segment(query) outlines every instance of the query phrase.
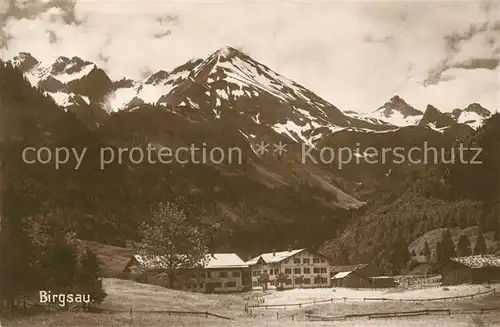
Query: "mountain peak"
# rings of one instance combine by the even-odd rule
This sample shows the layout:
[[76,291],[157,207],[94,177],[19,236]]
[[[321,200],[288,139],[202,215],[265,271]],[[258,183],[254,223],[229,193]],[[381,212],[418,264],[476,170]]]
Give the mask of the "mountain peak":
[[426,108],[425,113],[434,113],[436,112],[441,114],[442,112],[438,109],[432,105],[430,104],[428,104]]
[[391,117],[395,115],[395,114],[399,114],[406,118],[410,116],[419,116],[423,114],[422,112],[416,109],[410,105],[403,99],[399,95],[395,95],[387,102],[376,110],[373,112],[380,114],[382,119]]
[[407,103],[398,95],[394,95],[390,100],[389,102],[402,102]]
[[216,51],[216,52],[219,56],[219,58],[223,58],[227,59],[231,58],[235,56],[244,55],[242,52],[230,46],[224,46]]
[[491,112],[485,108],[483,107],[478,103],[471,103],[469,106],[464,109],[464,111],[468,112],[472,112],[477,114],[483,117],[487,118],[491,116]]
[[12,62],[14,66],[18,68],[22,71],[24,72],[28,71],[33,68],[33,67],[39,63],[37,59],[34,58],[31,54],[32,53],[24,52],[20,52],[18,55],[13,58]]
[[450,115],[445,114],[429,103],[426,108],[425,112],[422,118],[419,123],[420,126],[430,126],[434,128],[442,128],[458,124],[454,119],[449,116]]

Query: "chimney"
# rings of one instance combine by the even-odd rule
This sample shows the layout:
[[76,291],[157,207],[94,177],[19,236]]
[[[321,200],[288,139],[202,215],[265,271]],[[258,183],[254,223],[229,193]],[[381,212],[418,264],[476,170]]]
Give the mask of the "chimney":
[[293,251],[292,250],[291,244],[290,246],[289,244],[288,251],[289,252]]
[[273,256],[276,256],[276,253],[274,248],[273,251]]

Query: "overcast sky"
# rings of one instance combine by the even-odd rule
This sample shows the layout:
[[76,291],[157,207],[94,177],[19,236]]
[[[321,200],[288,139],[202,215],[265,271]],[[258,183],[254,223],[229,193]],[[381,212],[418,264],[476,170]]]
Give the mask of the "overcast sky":
[[419,2],[406,3],[398,2],[270,1],[171,1],[109,0],[105,1],[79,0],[0,0],[0,56],[6,60],[21,51],[29,52],[39,60],[53,60],[59,56],[77,56],[95,62],[109,73],[112,78],[128,77],[137,78],[160,69],[170,70],[192,58],[205,57],[222,46],[229,45],[236,47],[281,74],[312,90],[341,109],[366,112],[375,110],[396,93],[422,111],[429,102],[445,112],[477,101],[492,111],[500,110],[500,7],[497,2]]

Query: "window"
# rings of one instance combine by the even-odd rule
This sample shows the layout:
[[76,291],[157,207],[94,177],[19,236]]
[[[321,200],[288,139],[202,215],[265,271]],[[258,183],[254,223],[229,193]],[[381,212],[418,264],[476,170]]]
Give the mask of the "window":
[[266,274],[267,272],[267,270],[263,270],[262,273],[262,274]]
[[287,279],[285,282],[286,285],[291,285],[292,284],[292,280],[291,279]]
[[225,287],[236,287],[236,283],[233,281],[229,281],[225,283]]
[[223,271],[221,271],[220,273],[219,271],[219,276],[222,277],[227,277],[227,272]]
[[211,272],[207,272],[206,275],[207,278],[211,278],[212,276],[211,277]]
[[214,283],[212,284],[214,288],[220,288],[222,286],[221,283]]
[[274,286],[275,285],[275,281],[273,280],[271,280],[270,283],[271,286]]
[[320,273],[320,268],[314,268],[313,270],[315,274],[318,273]]
[[310,268],[304,268],[303,271],[304,274],[310,274]]
[[253,281],[252,284],[254,287],[258,286],[258,282],[257,281]]
[[325,261],[322,257],[320,260],[321,263],[325,263]]
[[311,284],[311,282],[310,278],[304,278],[303,280],[303,284],[307,284],[305,285],[310,284]]
[[313,263],[316,263],[314,264],[319,263],[319,258],[313,258]]
[[286,264],[288,264],[289,263],[289,259],[287,259],[283,262]]
[[275,269],[274,271],[275,275],[278,275],[279,273],[279,269]]
[[303,283],[303,280],[300,278],[295,278],[295,284],[299,285]]
[[296,274],[300,274],[301,272],[301,268],[294,268],[294,273]]
[[285,270],[285,274],[291,274],[291,268],[286,268]]
[[252,271],[252,276],[256,277],[257,275],[257,271]]
[[259,276],[261,275],[261,271],[256,271],[256,275]]
[[308,258],[304,258],[303,261],[304,264],[309,264],[310,263],[310,259]]
[[323,277],[321,279],[321,283],[323,284],[327,284],[328,283],[328,279]]
[[323,267],[321,269],[320,267],[320,272],[323,273],[327,273],[327,268]]
[[270,269],[269,271],[269,275],[273,275],[273,269]]
[[300,264],[300,258],[295,258],[294,260],[294,264]]
[[241,275],[239,271],[233,271],[232,274],[233,277],[240,277]]

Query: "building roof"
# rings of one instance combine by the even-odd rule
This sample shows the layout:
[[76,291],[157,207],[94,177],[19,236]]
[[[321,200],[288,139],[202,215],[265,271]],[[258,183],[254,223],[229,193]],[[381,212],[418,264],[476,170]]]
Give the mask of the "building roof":
[[206,264],[205,264],[204,268],[210,269],[215,268],[244,268],[249,266],[235,253],[214,253],[216,254],[209,255],[209,259],[208,259]]
[[355,264],[357,265],[338,266],[331,266],[330,268],[330,272],[334,274],[342,272],[351,272],[365,267],[369,265],[367,264]]
[[307,249],[296,249],[294,250],[277,252],[265,253],[253,258],[245,263],[248,265],[255,265],[262,257],[262,259],[266,264],[273,263],[277,263],[289,258]]
[[[237,254],[233,253],[215,253],[213,254],[208,254],[204,263],[203,268],[209,269],[224,268],[242,268],[249,267],[245,263]],[[161,256],[151,256],[135,254],[133,257],[143,268],[150,269],[167,269],[170,268],[166,266]]]
[[459,257],[451,258],[452,261],[459,263],[466,266],[470,268],[486,268],[495,267],[500,268],[500,257],[495,255],[472,255],[474,256]]
[[331,278],[333,279],[340,279],[344,278],[349,275],[352,271],[348,271],[346,272],[340,272],[336,274]]
[[357,264],[359,265],[341,266],[334,266],[329,270],[335,275],[330,279],[341,279],[346,277],[350,274],[358,270],[367,266],[369,265],[367,264]]

